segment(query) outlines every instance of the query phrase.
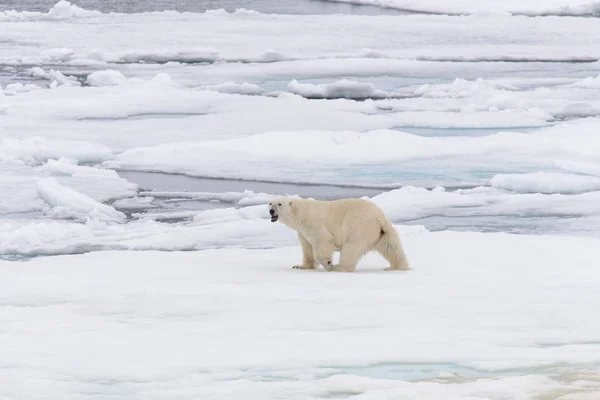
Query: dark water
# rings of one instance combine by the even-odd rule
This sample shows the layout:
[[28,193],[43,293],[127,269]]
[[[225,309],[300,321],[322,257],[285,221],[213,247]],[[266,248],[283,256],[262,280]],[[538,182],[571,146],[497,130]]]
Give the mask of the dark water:
[[329,200],[347,197],[375,196],[389,190],[369,187],[324,185],[312,185],[288,183],[280,183],[260,181],[251,181],[232,179],[199,178],[176,174],[154,173],[135,171],[117,171],[121,177],[139,185],[142,190],[147,191],[176,192],[208,192],[217,193],[250,191],[282,195],[299,195],[303,197],[311,197],[324,200]]
[[[321,200],[332,200],[351,197],[376,196],[388,190],[360,186],[349,187],[330,185],[309,185],[228,179],[201,178],[175,174],[153,173],[134,171],[118,171],[121,177],[140,185],[141,195],[155,197],[151,208],[134,210],[134,212],[164,222],[178,222],[189,221],[197,212],[215,208],[232,207],[232,203],[225,203],[193,197],[194,193],[210,193],[241,192],[248,190],[276,195],[298,195],[304,198],[313,198]],[[486,232],[509,232],[515,234],[561,234],[566,232],[585,235],[593,234],[598,231],[598,223],[575,214],[547,214],[543,210],[532,211],[528,214],[501,215],[483,212],[475,207],[450,207],[432,215],[414,219],[396,219],[392,222],[407,225],[421,225],[431,231],[440,231],[444,230]],[[123,208],[119,210],[130,216],[132,212]],[[160,196],[154,196],[153,193],[160,192]],[[186,192],[192,196],[181,196]]]
[[[317,0],[73,0],[72,3],[89,10],[97,10],[103,12],[135,13],[156,11],[173,10],[184,12],[201,12],[214,9],[223,9],[230,11],[240,8],[258,11],[262,13],[293,14],[334,14],[338,13],[349,14],[378,15],[392,15],[407,14],[402,11],[369,6],[340,3]],[[56,4],[59,0],[0,0],[0,10],[34,11],[45,12]]]
[[[331,200],[350,197],[375,196],[385,191],[381,189],[358,187],[348,187],[328,185],[305,185],[289,183],[279,183],[260,181],[249,181],[233,179],[218,179],[193,177],[177,174],[153,173],[134,171],[118,171],[121,177],[139,185],[142,196],[150,196],[155,198],[147,209],[142,208],[134,211],[164,222],[179,222],[190,220],[197,212],[215,208],[232,207],[232,203],[224,203],[203,198],[202,193],[242,192],[246,190],[278,195],[296,195],[323,200]],[[130,217],[131,213],[127,209],[119,209]],[[181,194],[186,192],[189,196]]]

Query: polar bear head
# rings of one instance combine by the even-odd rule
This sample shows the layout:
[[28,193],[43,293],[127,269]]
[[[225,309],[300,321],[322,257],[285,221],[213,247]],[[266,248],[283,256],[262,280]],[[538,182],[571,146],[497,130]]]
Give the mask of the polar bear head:
[[285,197],[276,197],[268,203],[269,212],[271,217],[271,222],[276,222],[280,217],[284,223],[289,220],[292,214],[294,207],[293,205],[294,201],[293,199]]

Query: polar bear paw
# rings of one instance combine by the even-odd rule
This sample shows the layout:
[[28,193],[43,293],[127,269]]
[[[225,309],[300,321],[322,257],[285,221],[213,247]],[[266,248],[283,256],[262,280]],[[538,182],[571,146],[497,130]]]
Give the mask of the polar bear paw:
[[321,263],[326,271],[332,271],[334,267],[334,266],[331,260],[326,260],[328,261],[324,261]]
[[354,272],[355,270],[356,269],[350,266],[346,266],[338,264],[339,265],[333,265],[329,270],[329,271],[342,272]]
[[390,266],[386,268],[383,269],[386,271],[404,271],[411,270],[412,268],[408,266],[402,266],[398,267],[394,266]]
[[308,265],[302,264],[304,265],[295,265],[291,268],[296,269],[314,269],[317,267],[314,265]]

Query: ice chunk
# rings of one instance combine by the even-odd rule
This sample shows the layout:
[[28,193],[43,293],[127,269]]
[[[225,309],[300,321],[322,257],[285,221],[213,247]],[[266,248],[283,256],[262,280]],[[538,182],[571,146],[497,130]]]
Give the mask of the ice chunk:
[[42,89],[40,86],[31,84],[25,84],[18,82],[14,83],[12,83],[5,86],[3,92],[7,95],[16,95],[20,93],[25,93],[33,91]]
[[[50,72],[45,72],[42,68],[38,67],[34,67],[31,71],[32,76],[47,79],[56,85],[80,86],[82,84],[75,78],[66,76],[57,70],[50,70]],[[55,87],[54,85],[50,87]]]
[[477,208],[486,204],[487,199],[483,197],[473,196],[465,196],[452,192],[448,192],[441,188],[430,190],[424,188],[412,187],[406,187],[383,193],[372,198],[371,201],[380,206],[389,218],[396,221],[401,220],[409,220],[431,215],[436,209],[438,213],[442,210],[454,207],[468,207]]
[[105,70],[101,71],[96,71],[90,74],[86,79],[86,83],[91,86],[114,86],[123,84],[127,82],[127,78],[120,72],[115,70]]
[[50,172],[54,174],[74,176],[75,177],[88,178],[111,179],[116,180],[121,179],[114,170],[110,170],[93,167],[76,165],[79,161],[60,157],[58,160],[50,159],[40,169]]
[[64,0],[61,0],[52,7],[47,14],[48,18],[63,19],[77,17],[88,17],[101,15],[100,11],[91,11],[83,9],[68,1]]
[[385,98],[387,93],[376,88],[374,84],[367,82],[359,82],[346,79],[327,84],[319,84],[301,83],[294,79],[288,84],[288,88],[291,92],[307,98],[325,98],[330,99],[341,98],[356,99],[379,98]]
[[543,172],[538,172],[534,173],[512,174],[501,174],[494,176],[491,180],[492,187],[523,193],[541,193],[550,194],[555,193],[574,194],[600,190],[600,178],[589,176],[561,173]]
[[168,62],[179,63],[203,63],[220,61],[222,57],[213,49],[208,48],[206,49],[195,49],[176,51],[157,50],[151,51],[127,50],[115,53],[111,52],[98,52],[93,56],[104,62],[122,63],[164,63]]
[[65,0],[59,0],[47,13],[33,12],[0,11],[0,20],[14,20],[18,21],[27,20],[61,20],[75,18],[84,18],[98,16],[102,15],[102,13],[98,11],[85,10]]
[[421,13],[430,13],[455,15],[472,14],[509,14],[535,16],[555,15],[568,16],[598,16],[600,12],[600,2],[587,0],[549,0],[542,2],[534,0],[505,0],[501,1],[491,0],[459,0],[449,3],[437,0],[326,0],[330,1],[369,5],[380,6]]
[[595,176],[600,178],[600,165],[588,162],[575,161],[571,160],[557,160],[555,164],[557,167],[567,171],[579,174],[590,175]]
[[0,160],[7,161],[20,161],[32,165],[43,163],[52,158],[57,159],[64,157],[76,160],[80,162],[99,162],[107,159],[112,156],[112,152],[108,147],[95,143],[80,141],[57,141],[49,140],[44,137],[32,137],[25,139],[6,138],[0,144]]
[[81,193],[67,187],[61,185],[53,178],[47,178],[37,182],[37,192],[41,199],[52,208],[52,216],[71,218],[76,218],[82,220],[90,218],[105,222],[120,223],[125,222],[126,218],[124,214],[107,205],[101,203]]
[[230,82],[227,82],[216,85],[212,85],[207,87],[207,89],[217,91],[223,93],[237,94],[248,95],[259,95],[264,93],[264,90],[260,86],[250,83],[245,82],[241,83]]
[[190,199],[206,201],[215,201],[227,203],[232,203],[238,206],[245,206],[261,204],[266,204],[272,196],[265,193],[257,193],[250,190],[246,190],[242,192],[227,192],[223,193],[207,192],[176,192],[146,191],[142,193],[146,196],[151,196],[159,198],[175,198]]
[[[75,54],[75,50],[65,47],[55,47],[42,51],[41,54],[42,60],[47,63],[56,63],[67,62],[71,61]],[[40,77],[48,79],[48,73],[39,67],[34,67],[31,71],[33,77]]]
[[[500,132],[478,137],[463,136],[427,137],[394,130],[377,130],[365,132],[337,131],[276,131],[232,139],[176,143],[128,150],[105,162],[106,167],[189,174],[193,176],[303,182],[331,182],[332,176],[338,184],[342,178],[356,179],[350,175],[351,171],[375,171],[385,164],[390,170],[394,164],[411,161],[405,168],[414,168],[415,163],[435,159],[455,169],[475,169],[480,172],[504,170],[510,165],[512,171],[525,172],[552,168],[555,159],[568,160],[586,158],[593,159],[600,154],[600,143],[596,136],[597,122],[586,124],[567,124],[530,133]],[[391,183],[378,180],[378,175],[374,173],[369,179],[372,184]],[[394,183],[401,181],[402,176],[396,176]],[[421,167],[429,172],[431,168]]]
[[154,201],[154,197],[144,196],[140,197],[136,196],[131,198],[118,199],[111,204],[116,208],[123,210],[135,210],[153,208],[159,207],[151,203]]

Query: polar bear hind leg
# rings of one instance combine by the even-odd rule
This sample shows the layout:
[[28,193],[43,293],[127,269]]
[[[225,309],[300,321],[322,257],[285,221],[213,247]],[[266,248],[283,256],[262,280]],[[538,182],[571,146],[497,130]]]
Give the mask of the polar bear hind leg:
[[392,226],[385,228],[384,233],[378,242],[375,244],[374,249],[379,253],[390,263],[389,267],[385,268],[386,271],[401,270],[409,270],[411,269],[409,265],[402,245],[395,229]]
[[369,246],[365,245],[364,241],[358,240],[352,240],[345,243],[340,252],[340,259],[339,263],[331,268],[332,271],[345,272],[354,272],[359,261],[365,254],[369,250]]

